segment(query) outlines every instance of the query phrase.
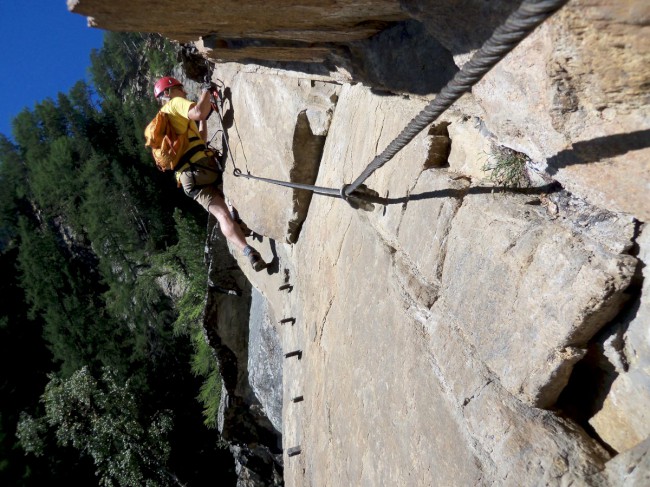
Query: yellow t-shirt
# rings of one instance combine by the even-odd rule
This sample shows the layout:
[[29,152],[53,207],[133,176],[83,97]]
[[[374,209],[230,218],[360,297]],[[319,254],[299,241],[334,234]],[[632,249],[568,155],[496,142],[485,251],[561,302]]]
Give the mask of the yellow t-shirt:
[[[188,136],[190,140],[188,148],[186,152],[190,151],[196,147],[195,152],[190,159],[190,162],[195,162],[205,157],[205,153],[201,150],[197,150],[199,146],[205,148],[204,142],[200,135],[196,122],[188,118],[188,112],[194,103],[182,97],[174,97],[165,104],[160,110],[170,116],[171,123],[177,134],[182,134],[188,131]],[[176,169],[180,169],[179,165]]]

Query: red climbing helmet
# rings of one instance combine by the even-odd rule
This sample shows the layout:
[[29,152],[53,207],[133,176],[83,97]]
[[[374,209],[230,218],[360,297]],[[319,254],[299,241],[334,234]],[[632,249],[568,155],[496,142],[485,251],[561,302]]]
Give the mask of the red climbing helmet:
[[160,79],[155,83],[154,90],[155,97],[158,98],[163,94],[164,90],[170,88],[174,86],[182,86],[182,83],[178,80],[172,77],[167,76]]

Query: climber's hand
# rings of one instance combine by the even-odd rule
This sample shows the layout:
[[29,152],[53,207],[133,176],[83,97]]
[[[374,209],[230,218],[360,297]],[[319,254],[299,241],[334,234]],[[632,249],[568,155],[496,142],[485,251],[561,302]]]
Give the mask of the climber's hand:
[[215,90],[216,86],[214,83],[210,82],[204,82],[202,85],[202,90],[204,91],[208,91],[211,93]]

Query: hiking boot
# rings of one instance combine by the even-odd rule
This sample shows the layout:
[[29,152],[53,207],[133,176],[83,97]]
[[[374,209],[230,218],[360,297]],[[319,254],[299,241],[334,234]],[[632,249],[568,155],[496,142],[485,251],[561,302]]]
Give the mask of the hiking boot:
[[248,257],[252,267],[253,267],[254,271],[258,272],[266,267],[266,264],[262,258],[258,251],[248,244],[243,251],[244,256]]

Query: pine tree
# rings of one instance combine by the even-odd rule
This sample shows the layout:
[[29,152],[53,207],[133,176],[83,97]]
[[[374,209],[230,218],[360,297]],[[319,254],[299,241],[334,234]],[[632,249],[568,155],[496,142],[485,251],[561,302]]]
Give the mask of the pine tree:
[[[175,260],[183,263],[185,275],[193,284],[185,302],[198,309],[205,284],[205,270],[200,267],[205,214],[176,188],[171,175],[158,172],[143,145],[143,129],[157,109],[150,93],[153,77],[169,73],[174,53],[159,35],[107,34],[104,47],[93,54],[91,69],[93,84],[77,83],[69,92],[37,104],[33,110],[24,110],[13,121],[14,144],[0,136],[0,233],[3,254],[17,267],[24,318],[9,313],[0,318],[10,338],[25,321],[41,328],[46,359],[39,369],[30,399],[40,396],[46,403],[81,377],[96,377],[110,368],[110,379],[95,382],[97,392],[89,396],[97,399],[113,386],[116,394],[123,394],[116,384],[129,384],[130,402],[122,404],[124,423],[114,420],[102,422],[107,437],[118,438],[121,425],[153,418],[158,411],[173,410],[178,418],[169,465],[175,465],[183,478],[199,482],[204,472],[187,466],[185,459],[217,454],[215,435],[202,426],[200,406],[195,400],[200,384],[189,366],[194,351],[188,338],[173,331],[178,311],[162,292],[158,280],[166,271],[159,257],[169,249]],[[47,456],[24,461],[36,483],[40,467],[57,471],[57,461],[70,462],[70,447],[53,448],[54,434],[63,423],[49,422],[41,404],[26,402],[22,408],[32,419],[33,428],[25,428],[24,442],[43,440]],[[19,404],[15,404],[10,417],[0,416],[0,450],[13,447],[11,421],[16,421]],[[177,207],[184,208],[184,218],[195,216],[203,223],[182,235],[181,246],[172,212]],[[166,464],[164,450],[155,450],[159,466]],[[50,386],[43,392],[46,372],[50,372]],[[160,475],[149,471],[143,485]],[[84,418],[76,417],[79,428],[85,428]],[[88,434],[77,447],[94,440]],[[82,476],[89,471],[84,465],[77,470]]]

